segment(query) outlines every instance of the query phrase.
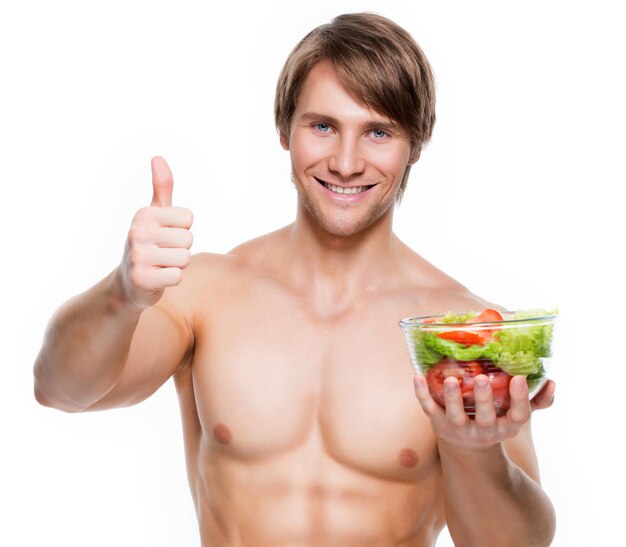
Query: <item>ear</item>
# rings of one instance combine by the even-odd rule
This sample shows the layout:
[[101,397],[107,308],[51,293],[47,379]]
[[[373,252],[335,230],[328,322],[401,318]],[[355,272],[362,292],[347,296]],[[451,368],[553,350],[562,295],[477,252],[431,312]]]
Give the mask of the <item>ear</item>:
[[419,160],[421,152],[421,148],[417,145],[412,145],[412,147],[409,160],[409,165],[413,165],[414,164]]
[[289,140],[287,136],[281,130],[280,135],[280,143],[283,148],[284,149],[288,151],[289,149]]

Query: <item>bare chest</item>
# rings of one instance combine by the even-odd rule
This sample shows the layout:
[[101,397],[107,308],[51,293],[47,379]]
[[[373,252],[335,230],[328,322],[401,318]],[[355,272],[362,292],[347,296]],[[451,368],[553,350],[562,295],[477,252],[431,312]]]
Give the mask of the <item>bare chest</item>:
[[215,449],[249,461],[314,451],[320,456],[365,474],[393,480],[414,480],[433,466],[436,456],[435,439],[414,395],[411,369],[398,322],[404,310],[374,305],[361,307],[329,319],[323,319],[308,312],[307,307],[283,297],[261,297],[237,303],[221,314],[218,321],[208,322],[197,337],[193,373],[193,385],[199,421],[207,441]]

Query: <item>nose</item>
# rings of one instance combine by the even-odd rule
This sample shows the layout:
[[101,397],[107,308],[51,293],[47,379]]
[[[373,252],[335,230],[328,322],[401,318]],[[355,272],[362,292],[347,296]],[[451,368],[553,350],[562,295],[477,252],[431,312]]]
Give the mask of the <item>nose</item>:
[[334,173],[346,179],[362,173],[365,168],[365,159],[360,148],[358,141],[344,136],[336,142],[329,159],[329,169]]

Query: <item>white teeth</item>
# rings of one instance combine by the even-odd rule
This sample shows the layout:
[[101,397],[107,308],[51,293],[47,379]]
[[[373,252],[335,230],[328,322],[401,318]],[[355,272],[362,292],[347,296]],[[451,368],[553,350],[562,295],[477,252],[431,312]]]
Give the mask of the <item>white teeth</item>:
[[368,188],[367,186],[356,187],[348,188],[333,185],[329,183],[323,183],[327,188],[334,192],[342,194],[356,194],[360,193]]

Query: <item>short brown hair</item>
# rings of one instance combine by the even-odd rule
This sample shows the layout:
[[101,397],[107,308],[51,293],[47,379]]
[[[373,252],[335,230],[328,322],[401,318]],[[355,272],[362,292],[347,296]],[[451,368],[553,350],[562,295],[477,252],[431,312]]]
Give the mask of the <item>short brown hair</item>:
[[[327,61],[332,65],[340,80],[353,95],[367,106],[397,122],[408,135],[415,154],[430,139],[435,121],[435,85],[431,68],[423,52],[408,32],[387,18],[371,13],[342,14],[327,24],[317,27],[303,38],[290,54],[280,74],[276,90],[274,109],[276,127],[282,136],[288,138],[292,119],[303,83],[313,66],[322,61]],[[399,202],[406,186],[410,169],[410,164],[403,175],[398,195]]]

